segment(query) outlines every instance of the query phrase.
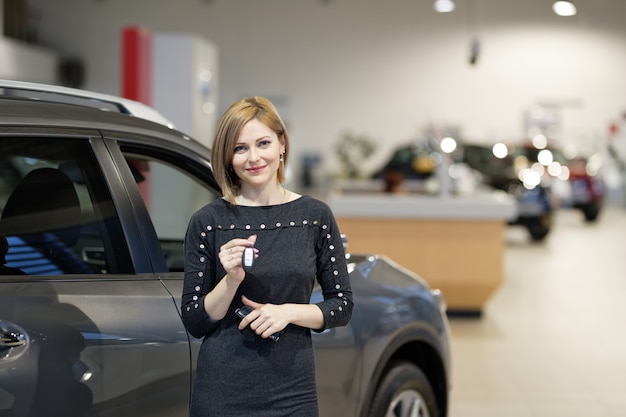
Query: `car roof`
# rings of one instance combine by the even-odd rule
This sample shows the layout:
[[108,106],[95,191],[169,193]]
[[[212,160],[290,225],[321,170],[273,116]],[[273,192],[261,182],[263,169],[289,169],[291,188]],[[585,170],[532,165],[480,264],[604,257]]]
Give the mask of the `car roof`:
[[[93,99],[87,92],[77,96],[56,93],[58,87],[28,83],[0,81],[0,127],[25,128],[52,127],[70,129],[94,129],[103,132],[118,132],[138,134],[161,139],[169,143],[177,144],[192,150],[197,154],[208,160],[210,151],[207,147],[174,128],[172,124],[164,122],[168,120],[148,117],[152,112],[151,108],[140,103],[111,96],[95,94]],[[128,111],[122,111],[118,108],[110,109],[121,104],[134,103]],[[42,89],[25,90],[13,89],[13,85],[18,86],[41,87]],[[146,111],[136,116],[130,113],[142,108]],[[81,92],[77,90],[60,88],[61,91]],[[112,101],[101,101],[100,98],[106,98]],[[53,93],[47,92],[46,87]],[[112,133],[105,133],[107,137]]]
[[83,90],[59,86],[27,82],[7,80],[0,80],[0,96],[14,96],[29,98],[35,100],[40,100],[63,103],[75,104],[90,107],[100,108],[102,110],[115,111],[154,122],[174,129],[174,124],[156,110],[142,103],[132,100],[120,97]]

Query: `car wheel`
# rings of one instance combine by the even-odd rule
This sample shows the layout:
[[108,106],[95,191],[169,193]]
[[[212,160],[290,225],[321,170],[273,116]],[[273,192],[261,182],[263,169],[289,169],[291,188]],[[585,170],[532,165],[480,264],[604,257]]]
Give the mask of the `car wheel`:
[[539,242],[545,239],[548,234],[550,230],[551,216],[545,215],[535,219],[531,219],[526,223],[527,229],[533,241]]
[[586,222],[593,222],[597,220],[600,210],[600,208],[598,204],[596,204],[592,203],[592,204],[585,205],[582,209],[584,216]]
[[416,366],[407,362],[400,362],[392,366],[387,371],[377,389],[370,406],[368,417],[438,417],[437,404],[430,384],[424,373]]

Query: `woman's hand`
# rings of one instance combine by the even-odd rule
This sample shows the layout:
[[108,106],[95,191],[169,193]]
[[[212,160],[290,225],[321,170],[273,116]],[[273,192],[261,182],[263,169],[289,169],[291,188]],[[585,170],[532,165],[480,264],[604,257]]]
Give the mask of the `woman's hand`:
[[[237,282],[241,282],[245,277],[245,272],[242,266],[242,260],[243,252],[246,247],[253,247],[256,242],[257,236],[252,234],[248,239],[234,239],[229,241],[220,247],[220,250],[218,255],[221,264],[229,276]],[[258,249],[254,248],[255,256],[256,258],[258,255]]]
[[[245,277],[245,272],[242,266],[242,258],[243,252],[246,247],[252,247],[256,242],[257,236],[253,235],[246,239],[233,239],[221,246],[218,255],[219,260],[227,274],[217,284],[204,298],[204,308],[208,315],[214,320],[220,320],[225,317],[238,288]],[[254,249],[256,257],[258,254],[258,250]]]
[[268,338],[273,334],[282,331],[289,323],[289,305],[285,304],[284,305],[264,304],[258,303],[251,300],[242,295],[243,304],[255,309],[240,321],[239,328],[241,330],[248,326],[258,335],[264,338]]

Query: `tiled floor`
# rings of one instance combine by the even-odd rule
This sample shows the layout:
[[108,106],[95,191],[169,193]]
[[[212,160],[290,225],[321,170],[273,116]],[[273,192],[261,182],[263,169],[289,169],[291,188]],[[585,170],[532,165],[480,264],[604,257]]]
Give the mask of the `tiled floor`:
[[453,383],[449,417],[626,417],[626,209],[612,208],[604,212],[597,224],[585,224],[579,211],[561,210],[557,216],[553,230],[544,243],[532,244],[522,228],[509,228],[506,233],[507,241],[503,284],[488,302],[480,319],[451,318]]

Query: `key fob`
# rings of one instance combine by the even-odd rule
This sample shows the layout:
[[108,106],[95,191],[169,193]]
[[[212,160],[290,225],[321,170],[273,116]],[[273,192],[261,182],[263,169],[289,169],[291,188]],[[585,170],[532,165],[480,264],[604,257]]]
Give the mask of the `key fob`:
[[[249,313],[254,310],[249,306],[245,305],[241,307],[236,309],[235,312],[240,318],[243,318],[249,314]],[[281,332],[277,332],[269,336],[272,341],[276,342],[279,340]]]
[[242,263],[243,268],[245,271],[249,271],[253,268],[255,256],[253,247],[246,247],[243,252]]
[[236,309],[235,312],[240,318],[243,318],[247,316],[253,309],[250,307],[246,305]]

